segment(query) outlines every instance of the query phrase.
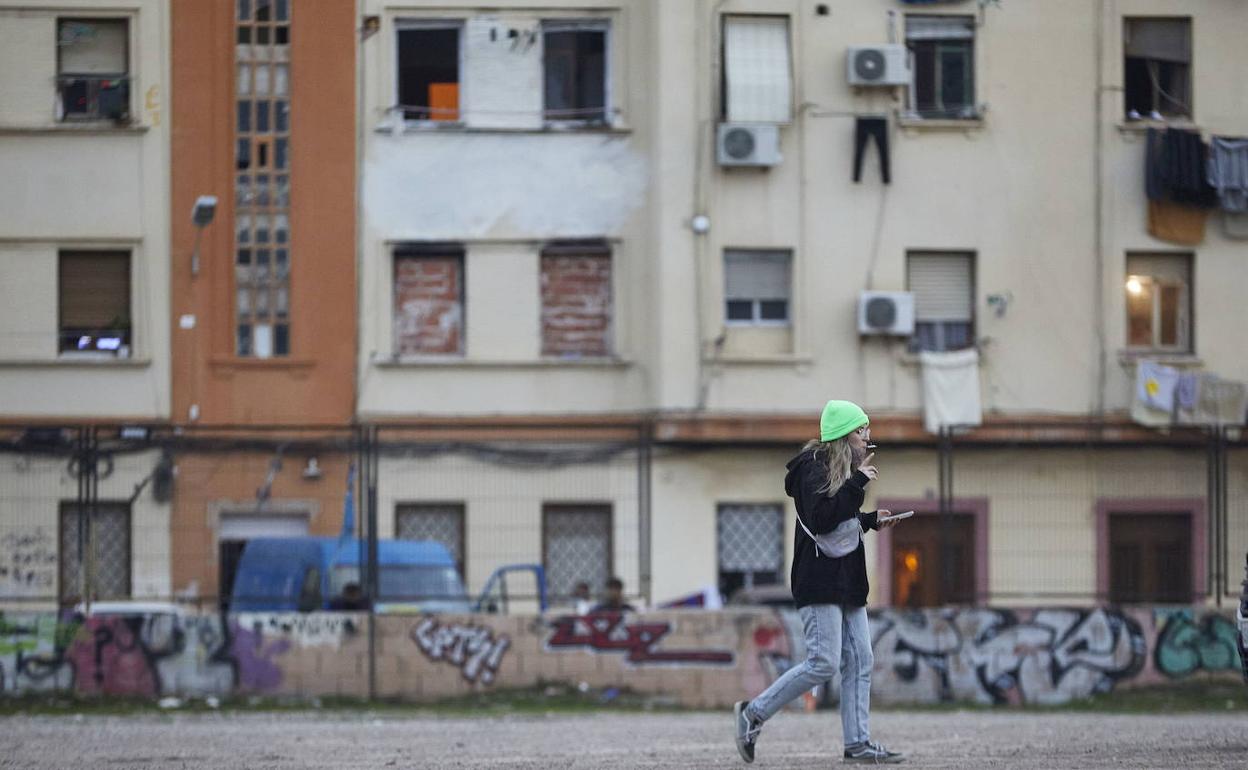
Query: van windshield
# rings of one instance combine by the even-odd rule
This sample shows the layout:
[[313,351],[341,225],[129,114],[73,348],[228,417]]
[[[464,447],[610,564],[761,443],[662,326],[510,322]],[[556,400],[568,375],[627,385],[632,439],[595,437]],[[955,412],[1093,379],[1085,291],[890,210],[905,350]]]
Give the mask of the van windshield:
[[[454,599],[461,600],[465,598],[465,590],[456,570],[452,567],[417,565],[381,565],[379,579],[379,598],[383,601],[410,601]],[[361,583],[358,566],[341,565],[334,568],[331,578],[331,596],[339,596],[347,583]]]

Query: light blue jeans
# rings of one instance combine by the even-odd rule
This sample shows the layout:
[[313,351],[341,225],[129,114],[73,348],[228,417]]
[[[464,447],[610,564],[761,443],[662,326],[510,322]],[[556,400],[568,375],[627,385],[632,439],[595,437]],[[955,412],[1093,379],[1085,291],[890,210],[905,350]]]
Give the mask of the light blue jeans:
[[786,671],[762,693],[752,700],[747,709],[747,717],[766,721],[788,703],[817,685],[826,684],[834,675],[838,661],[841,675],[840,711],[846,748],[869,741],[869,714],[870,682],[873,658],[866,607],[845,607],[830,605],[807,605],[798,610],[804,629],[806,656],[804,661]]

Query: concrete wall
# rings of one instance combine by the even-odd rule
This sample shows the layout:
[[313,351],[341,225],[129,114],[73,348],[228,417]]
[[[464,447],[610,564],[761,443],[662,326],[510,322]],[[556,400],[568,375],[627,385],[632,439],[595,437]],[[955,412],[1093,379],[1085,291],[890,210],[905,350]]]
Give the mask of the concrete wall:
[[[461,695],[556,684],[625,689],[691,707],[722,708],[759,692],[806,655],[798,618],[794,610],[741,610],[721,612],[692,611],[620,616],[381,616],[377,622],[377,695],[424,703]],[[910,703],[1056,704],[1118,689],[1182,682],[1239,679],[1240,662],[1233,622],[1221,614],[1183,609],[984,609],[908,612],[873,611],[870,624],[875,654],[872,688],[875,702]],[[11,695],[53,691],[91,696],[245,695],[365,697],[368,693],[368,643],[365,617],[358,613],[204,616],[157,614],[58,621],[54,615],[0,615],[0,693]],[[835,705],[839,686],[835,679],[819,696],[826,705]]]
[[[55,6],[6,0],[0,6],[0,166],[0,245],[0,414],[8,416],[97,416],[159,418],[169,414],[169,220],[168,21],[166,4],[157,0],[69,0]],[[123,249],[131,251],[131,314],[133,342],[129,357],[98,360],[73,359],[58,355],[57,249]],[[61,122],[56,118],[57,18],[125,18],[129,23],[130,120],[120,125],[111,121]]]

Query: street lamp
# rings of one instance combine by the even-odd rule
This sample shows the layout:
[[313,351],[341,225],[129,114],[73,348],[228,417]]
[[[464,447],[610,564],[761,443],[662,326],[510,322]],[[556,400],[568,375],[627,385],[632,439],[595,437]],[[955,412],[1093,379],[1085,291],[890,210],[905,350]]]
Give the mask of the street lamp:
[[192,214],[192,221],[196,229],[196,237],[192,255],[191,270],[193,276],[198,275],[199,269],[199,248],[201,235],[204,227],[212,222],[215,215],[217,200],[215,196],[204,195],[197,198],[194,204]]

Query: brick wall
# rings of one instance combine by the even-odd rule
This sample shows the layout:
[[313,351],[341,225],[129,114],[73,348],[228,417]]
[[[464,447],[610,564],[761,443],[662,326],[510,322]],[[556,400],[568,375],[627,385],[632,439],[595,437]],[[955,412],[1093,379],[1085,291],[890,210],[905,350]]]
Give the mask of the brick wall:
[[394,265],[394,338],[395,352],[400,355],[423,354],[459,354],[463,352],[463,255],[434,256],[430,255],[410,256],[396,255]]
[[603,356],[611,354],[611,259],[609,254],[570,255],[566,254],[543,254],[541,258],[541,292],[542,356]]

